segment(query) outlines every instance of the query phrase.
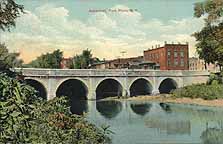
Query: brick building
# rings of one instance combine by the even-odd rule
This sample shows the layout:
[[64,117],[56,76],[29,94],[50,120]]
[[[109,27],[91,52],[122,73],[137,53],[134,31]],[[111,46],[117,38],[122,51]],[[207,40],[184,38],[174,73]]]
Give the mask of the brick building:
[[188,44],[166,44],[162,47],[160,47],[153,49],[151,49],[144,51],[144,61],[151,61],[156,62],[159,66],[161,71],[162,70],[189,70],[189,59]]

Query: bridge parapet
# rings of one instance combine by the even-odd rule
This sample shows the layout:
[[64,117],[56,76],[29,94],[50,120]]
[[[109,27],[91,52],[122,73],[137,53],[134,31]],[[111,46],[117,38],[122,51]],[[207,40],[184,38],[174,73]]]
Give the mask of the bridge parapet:
[[163,71],[157,70],[153,70],[133,69],[42,69],[30,68],[26,68],[20,69],[22,68],[16,68],[15,71],[20,72],[22,72],[23,75],[32,77],[33,76],[38,77],[36,76],[56,77],[78,76],[81,77],[107,77],[105,76],[112,77],[131,77],[135,76],[140,77],[138,76],[155,77],[161,77],[165,76],[176,77],[195,76],[208,76],[210,73],[207,71],[191,71],[175,70]]

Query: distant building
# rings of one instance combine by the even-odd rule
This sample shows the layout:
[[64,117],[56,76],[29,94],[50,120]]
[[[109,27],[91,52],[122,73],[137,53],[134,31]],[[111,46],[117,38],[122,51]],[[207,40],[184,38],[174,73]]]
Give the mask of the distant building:
[[157,63],[157,67],[160,67],[160,70],[188,70],[189,68],[189,59],[188,44],[165,44],[163,47],[157,46],[157,48],[144,51],[144,61],[151,61]]
[[64,58],[61,60],[60,67],[62,69],[68,69],[72,61],[72,58]]
[[[189,70],[193,70],[197,71],[195,70],[200,71],[205,70],[205,64],[204,60],[202,59],[197,58],[193,57],[191,58],[189,58]],[[206,70],[210,71],[211,72],[218,72],[220,71],[220,67],[216,64],[207,64],[207,68]]]
[[123,58],[113,59],[115,60],[110,60],[106,61],[93,64],[92,64],[90,68],[95,69],[126,69],[124,68],[129,69],[154,69],[156,67],[156,63],[151,61],[144,61],[143,56],[139,56],[137,57]]

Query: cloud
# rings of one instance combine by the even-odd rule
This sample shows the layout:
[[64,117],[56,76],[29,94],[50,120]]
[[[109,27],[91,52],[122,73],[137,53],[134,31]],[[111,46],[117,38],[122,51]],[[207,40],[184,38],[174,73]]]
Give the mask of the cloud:
[[1,39],[7,44],[11,51],[20,51],[23,59],[28,62],[43,53],[57,49],[63,50],[66,57],[80,53],[84,49],[88,48],[92,50],[93,54],[101,58],[112,59],[121,56],[121,51],[127,51],[126,56],[131,56],[142,55],[144,50],[152,47],[152,45],[162,44],[166,41],[171,42],[189,42],[190,46],[190,57],[195,53],[195,39],[190,35],[194,32],[199,30],[204,24],[202,19],[190,18],[186,18],[178,20],[171,20],[164,22],[159,19],[155,19],[145,20],[142,14],[137,11],[129,12],[124,11],[130,9],[126,6],[122,5],[117,5],[109,9],[118,11],[116,12],[109,12],[105,13],[103,12],[91,13],[86,21],[76,19],[69,15],[69,10],[64,7],[57,7],[49,5],[43,5],[32,11],[26,11],[26,13],[18,19],[16,28],[12,33],[5,32]]

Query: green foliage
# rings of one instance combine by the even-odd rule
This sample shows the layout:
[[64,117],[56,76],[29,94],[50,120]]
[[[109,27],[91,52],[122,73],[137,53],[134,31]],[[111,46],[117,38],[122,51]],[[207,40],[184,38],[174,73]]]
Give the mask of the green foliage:
[[72,115],[69,110],[68,100],[64,97],[58,98],[48,101],[43,101],[37,98],[34,89],[24,84],[13,78],[11,78],[4,74],[0,74],[0,137],[0,143],[65,143],[86,144],[90,143],[95,144],[101,144],[110,143],[111,141],[107,134],[111,133],[107,127],[103,128],[98,128],[94,125],[87,122],[84,117],[80,117],[76,115]]
[[223,82],[222,81],[222,77],[219,75],[212,73],[209,78],[208,82],[206,83],[210,85],[211,84],[222,84]]
[[90,50],[86,49],[87,50],[83,50],[82,54],[74,56],[73,58],[73,62],[71,66],[69,67],[72,68],[81,69],[85,69],[89,68],[90,65],[96,62],[97,62],[101,61],[97,58],[92,58],[92,54]]
[[207,15],[206,22],[210,23],[214,22],[218,22],[223,15],[223,8],[222,10],[223,5],[223,1],[221,0],[207,0],[203,2],[196,3],[194,9],[194,16],[197,17],[201,17],[203,15]]
[[62,60],[63,56],[63,51],[62,53],[59,49],[57,50],[56,50],[51,53],[44,54],[38,57],[38,58],[27,65],[25,67],[41,68],[53,68],[58,69],[60,68],[60,64]]
[[23,61],[19,59],[18,60],[19,53],[9,53],[7,48],[6,48],[5,44],[0,43],[0,71],[4,71],[9,69],[10,68],[15,67],[19,67],[21,66]]
[[[106,133],[102,130],[97,128],[93,125],[87,122],[84,117],[78,117],[80,116],[70,114],[68,110],[69,109],[68,104],[68,102],[65,97],[60,97],[62,98],[56,98],[47,102],[40,104],[36,110],[35,111],[36,117],[38,117],[38,124],[33,127],[34,136],[35,136],[32,141],[32,142],[37,143],[65,143],[63,144],[70,143],[80,144],[95,143],[100,144],[109,143],[110,141],[109,137],[107,136],[107,132]],[[106,129],[107,130],[104,130],[110,132]]]
[[223,1],[221,0],[207,0],[203,2],[196,3],[194,9],[194,16],[198,18],[202,16],[205,16],[205,20],[206,24],[202,29],[200,32],[197,32],[192,35],[196,38],[198,42],[196,46],[200,58],[204,59],[206,63],[213,63],[217,62],[222,68],[223,64],[223,15]]
[[33,106],[30,102],[36,101],[35,100],[35,94],[34,90],[30,87],[26,85],[20,83],[16,80],[7,76],[4,74],[0,74],[0,126],[1,124],[0,133],[0,142],[5,143],[5,142],[12,143],[16,143],[18,142],[25,143],[29,142],[30,133],[28,132],[31,130],[31,126],[30,121],[34,118],[33,113]]
[[201,98],[206,100],[221,99],[223,98],[223,85],[221,84],[217,84],[216,81],[212,81],[214,82],[210,85],[202,84],[194,84],[190,86],[188,86],[174,90],[172,93],[173,97],[182,98],[180,97],[197,98]]
[[0,3],[0,29],[4,31],[6,30],[10,30],[11,25],[12,26],[15,26],[15,19],[20,16],[21,13],[24,13],[24,8],[23,6],[18,4],[13,0],[1,0]]

